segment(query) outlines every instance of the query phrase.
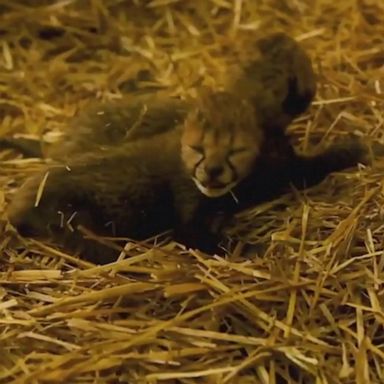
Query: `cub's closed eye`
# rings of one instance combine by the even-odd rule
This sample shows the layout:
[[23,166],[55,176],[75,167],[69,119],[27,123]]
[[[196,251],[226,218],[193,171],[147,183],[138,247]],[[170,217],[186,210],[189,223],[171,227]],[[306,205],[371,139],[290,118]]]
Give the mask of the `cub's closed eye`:
[[236,148],[232,149],[229,153],[229,156],[232,156],[246,152],[249,149],[245,147],[238,147],[240,148]]
[[202,146],[194,145],[193,146],[189,146],[189,148],[196,152],[200,154],[204,154],[204,148]]

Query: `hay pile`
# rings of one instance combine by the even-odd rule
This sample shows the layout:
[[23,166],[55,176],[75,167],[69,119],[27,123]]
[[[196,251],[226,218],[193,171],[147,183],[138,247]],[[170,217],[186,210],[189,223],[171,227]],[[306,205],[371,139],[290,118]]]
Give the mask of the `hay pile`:
[[[378,161],[373,167],[357,169],[330,176],[324,183],[304,193],[292,193],[240,215],[233,233],[253,244],[244,258],[241,241],[234,253],[225,259],[182,250],[173,243],[160,247],[149,244],[132,244],[127,259],[102,267],[95,266],[33,240],[22,240],[26,250],[17,249],[7,234],[1,236],[0,309],[0,383],[195,383],[384,383],[384,259],[383,254],[384,212],[383,181],[384,161]],[[179,79],[215,75],[224,59],[220,45],[222,35],[232,36],[234,43],[241,42],[248,30],[269,31],[282,29],[299,39],[314,59],[319,74],[320,90],[310,113],[300,119],[290,128],[299,148],[307,150],[313,141],[329,142],[350,132],[377,139],[383,139],[384,3],[380,0],[315,0],[311,1],[249,0],[97,0],[23,1],[3,0],[0,4],[0,95],[1,135],[17,134],[38,135],[63,128],[67,120],[90,100],[117,98],[130,89],[130,80],[139,69],[150,67],[155,71],[158,83],[182,93],[188,81],[181,87]],[[38,161],[21,159],[9,150],[0,152],[1,211],[22,179],[38,166]]]

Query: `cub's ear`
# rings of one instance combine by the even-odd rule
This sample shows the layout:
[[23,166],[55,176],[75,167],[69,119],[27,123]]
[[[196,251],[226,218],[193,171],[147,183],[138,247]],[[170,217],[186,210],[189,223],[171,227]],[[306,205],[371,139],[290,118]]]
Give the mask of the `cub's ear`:
[[258,41],[258,46],[266,63],[270,63],[271,67],[275,66],[282,75],[280,88],[282,104],[282,112],[294,118],[305,112],[307,110],[315,96],[317,88],[317,78],[314,71],[312,60],[308,54],[298,41],[284,33],[280,32],[268,35]]
[[288,79],[287,84],[287,93],[285,99],[283,100],[282,107],[283,112],[293,117],[296,117],[305,112],[309,107],[315,95],[316,87],[309,82],[306,84],[301,84],[304,82],[296,76],[293,76]]
[[290,37],[290,36],[283,32],[275,32],[268,35],[258,39],[256,43],[259,49],[263,55],[270,54],[272,50],[279,50],[283,47],[287,47],[291,48],[295,43],[294,39]]

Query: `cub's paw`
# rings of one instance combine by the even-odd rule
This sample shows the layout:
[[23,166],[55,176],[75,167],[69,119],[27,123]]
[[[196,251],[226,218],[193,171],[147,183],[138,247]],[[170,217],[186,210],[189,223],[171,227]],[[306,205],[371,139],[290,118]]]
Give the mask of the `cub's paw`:
[[341,142],[336,144],[330,148],[330,152],[332,152],[335,160],[340,162],[340,166],[354,166],[359,163],[367,166],[372,165],[375,159],[384,156],[384,144],[370,139],[371,138],[363,138],[352,135],[348,137],[348,138]]
[[175,240],[189,249],[199,250],[204,253],[211,255],[217,254],[218,255],[223,255],[225,252],[219,247],[219,243],[221,239],[217,236],[208,231],[202,229],[198,230],[194,228],[183,228],[176,231],[174,235]]

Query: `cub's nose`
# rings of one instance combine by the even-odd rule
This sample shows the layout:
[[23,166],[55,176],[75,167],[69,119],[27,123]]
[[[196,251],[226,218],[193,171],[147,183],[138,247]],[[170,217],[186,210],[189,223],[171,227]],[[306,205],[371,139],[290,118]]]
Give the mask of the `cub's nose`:
[[212,166],[206,166],[205,169],[207,176],[212,179],[218,178],[223,172],[223,167],[220,165],[214,165]]

